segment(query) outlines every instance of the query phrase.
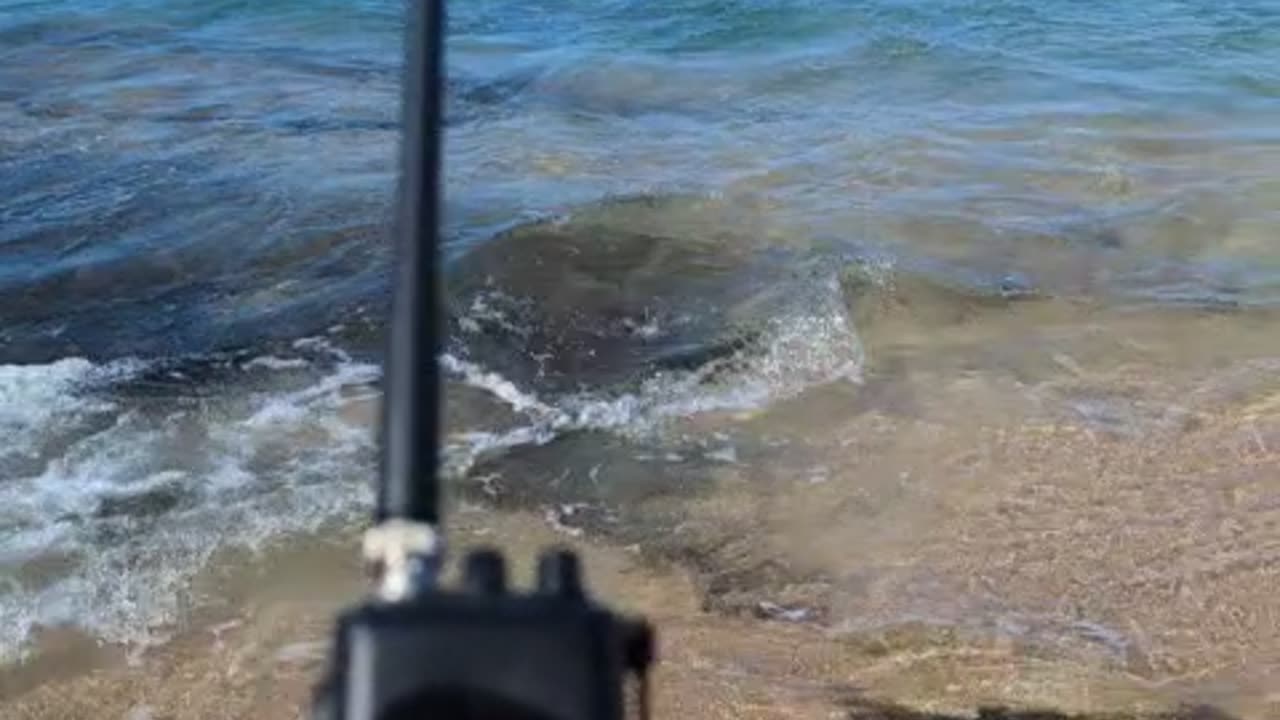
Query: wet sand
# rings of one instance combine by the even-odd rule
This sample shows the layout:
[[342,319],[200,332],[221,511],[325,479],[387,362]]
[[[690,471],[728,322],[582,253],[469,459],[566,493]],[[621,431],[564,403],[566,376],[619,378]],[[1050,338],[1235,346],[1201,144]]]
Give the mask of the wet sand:
[[[875,649],[844,641],[814,624],[729,617],[704,610],[698,581],[680,568],[652,563],[636,550],[588,544],[567,536],[539,518],[474,510],[460,514],[454,531],[463,546],[501,538],[517,548],[569,543],[585,553],[591,589],[623,609],[643,613],[660,625],[662,661],[655,680],[657,717],[766,718],[892,717],[893,700],[915,700],[910,704],[932,710],[965,709],[979,704],[1071,693],[1070,710],[1097,707],[1157,708],[1169,701],[1132,678],[1114,677],[1083,665],[1072,667],[1069,679],[1020,660],[1008,647],[947,647],[899,652],[889,642]],[[288,718],[304,716],[312,684],[323,666],[331,614],[359,595],[360,576],[338,538],[299,538],[264,557],[208,576],[236,607],[208,613],[166,645],[131,660],[101,652],[90,668],[72,668],[64,662],[75,641],[47,649],[45,659],[6,678],[4,718]],[[514,572],[530,575],[531,554],[516,552]],[[942,693],[927,702],[910,694],[927,687]],[[1037,692],[1016,691],[1010,679]]]
[[[457,546],[494,542],[512,551],[525,578],[533,548],[566,542],[585,552],[591,585],[609,601],[652,618],[660,628],[662,664],[656,682],[658,718],[913,718],[909,711],[970,715],[980,707],[1046,708],[1096,717],[1274,718],[1280,715],[1280,353],[1268,319],[1204,312],[1157,320],[1139,313],[1095,314],[1090,321],[1053,322],[1054,309],[1032,308],[924,333],[867,333],[875,359],[862,383],[832,383],[755,414],[705,414],[679,422],[654,457],[644,441],[583,433],[481,462],[457,486],[451,531]],[[324,656],[332,614],[361,593],[354,527],[281,542],[258,556],[222,556],[196,587],[202,604],[166,645],[135,653],[93,646],[69,633],[47,633],[35,661],[0,674],[4,718],[247,718],[300,716]]]

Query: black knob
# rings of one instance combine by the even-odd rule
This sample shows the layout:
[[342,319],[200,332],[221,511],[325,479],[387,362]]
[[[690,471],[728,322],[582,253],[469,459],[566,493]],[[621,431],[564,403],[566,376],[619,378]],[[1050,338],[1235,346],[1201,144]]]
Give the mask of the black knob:
[[480,549],[472,552],[466,557],[463,573],[463,585],[466,590],[475,593],[487,595],[502,595],[506,590],[506,569],[504,557],[497,551],[492,549]]
[[566,598],[580,598],[584,595],[581,578],[581,568],[579,558],[571,551],[562,549],[546,551],[539,559],[537,574],[537,588],[540,593],[556,595]]

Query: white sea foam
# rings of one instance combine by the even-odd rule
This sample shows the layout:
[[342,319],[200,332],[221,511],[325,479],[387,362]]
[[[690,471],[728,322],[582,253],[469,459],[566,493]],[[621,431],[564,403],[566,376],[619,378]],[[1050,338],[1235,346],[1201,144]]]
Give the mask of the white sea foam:
[[453,436],[446,453],[446,473],[463,475],[479,458],[523,445],[546,443],[564,433],[579,430],[602,430],[634,436],[652,435],[670,421],[708,412],[753,410],[795,395],[809,387],[839,380],[860,382],[864,356],[861,343],[833,285],[803,312],[778,318],[770,326],[762,345],[689,371],[659,373],[641,383],[637,389],[618,394],[588,392],[553,399],[545,399],[472,362],[446,354],[441,361],[444,369],[462,382],[491,394],[525,417],[528,423],[503,432],[469,432]]
[[270,370],[299,369],[307,367],[307,361],[301,358],[282,358],[270,355],[255,357],[244,365],[245,369],[264,368]]
[[141,369],[143,364],[135,361],[123,361],[99,366],[80,358],[66,358],[46,365],[0,365],[0,470],[4,470],[6,461],[37,455],[48,428],[58,427],[69,428],[79,424],[92,415],[109,411],[114,407],[109,400],[86,397],[77,390],[122,378]]
[[[193,600],[190,583],[216,551],[230,547],[254,547],[275,536],[317,528],[324,522],[358,517],[370,506],[375,447],[370,426],[343,408],[375,394],[378,367],[357,363],[323,340],[302,340],[296,347],[321,361],[305,367],[292,359],[275,357],[252,364],[252,372],[281,372],[281,390],[264,390],[261,376],[239,388],[234,381],[205,397],[167,404],[148,394],[141,400],[110,389],[144,366],[137,363],[97,365],[81,360],[63,360],[50,365],[0,368],[0,427],[5,432],[1,453],[26,452],[0,480],[0,658],[19,656],[36,627],[69,624],[109,641],[144,644],[160,640]],[[837,301],[774,322],[757,346],[691,371],[659,373],[625,392],[600,392],[544,397],[470,361],[447,354],[441,367],[456,380],[483,390],[510,407],[520,421],[505,430],[474,429],[447,439],[446,472],[463,475],[479,459],[523,445],[537,445],[578,429],[651,437],[675,419],[703,412],[758,408],[822,382],[858,378],[863,354],[858,339]],[[314,376],[299,385],[299,372]]]
[[[35,627],[71,624],[108,641],[145,644],[160,639],[191,601],[190,583],[215,551],[230,547],[253,547],[279,534],[311,530],[323,523],[363,512],[371,502],[372,434],[367,426],[345,418],[340,409],[377,377],[377,367],[347,362],[320,374],[307,386],[285,392],[239,391],[233,386],[194,407],[171,407],[160,413],[123,395],[112,400],[105,384],[128,377],[120,368],[66,360],[43,366],[5,367],[0,373],[6,451],[13,437],[40,447],[51,434],[61,437],[59,447],[32,472],[0,478],[0,659],[21,656]],[[98,420],[70,433],[64,428],[88,413]]]

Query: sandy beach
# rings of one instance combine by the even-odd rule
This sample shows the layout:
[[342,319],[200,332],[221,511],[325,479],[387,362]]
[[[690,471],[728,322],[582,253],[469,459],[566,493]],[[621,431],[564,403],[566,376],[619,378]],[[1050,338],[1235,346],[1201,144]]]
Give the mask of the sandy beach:
[[[659,718],[917,717],[893,712],[971,713],[987,705],[1104,717],[1272,718],[1280,708],[1280,625],[1275,597],[1280,543],[1280,394],[1274,362],[1263,356],[1222,358],[1211,341],[1179,353],[1180,372],[1155,377],[1113,352],[1116,336],[1154,358],[1165,352],[1136,331],[1104,335],[1108,365],[1077,342],[1071,371],[1039,382],[1043,393],[1091,392],[1132,413],[1124,423],[1013,408],[1008,376],[953,373],[939,357],[961,362],[960,350],[926,355],[935,369],[826,387],[753,415],[697,417],[687,433],[736,433],[738,456],[730,461],[629,466],[635,447],[616,453],[592,438],[518,450],[478,466],[455,486],[451,530],[457,550],[490,543],[513,550],[517,577],[528,577],[532,549],[566,542],[585,554],[591,585],[607,602],[654,619],[661,631],[662,663],[656,682]],[[143,651],[103,648],[72,633],[45,632],[35,661],[3,673],[3,715],[16,718],[236,718],[301,716],[324,656],[332,614],[363,592],[354,527],[339,527],[216,558],[196,582],[195,607],[166,644]],[[603,463],[616,481],[593,493],[565,478]],[[1196,336],[1210,340],[1252,330],[1221,318],[1203,317]],[[371,421],[374,406],[367,398],[351,402],[345,416]],[[910,343],[893,344],[908,363]],[[1201,706],[1200,714],[1160,715]],[[982,352],[999,352],[983,334]]]
[[[656,677],[655,713],[658,718],[913,718],[898,702],[921,711],[967,711],[981,704],[1056,702],[1072,697],[1064,707],[1085,712],[1095,708],[1135,710],[1133,717],[1167,717],[1155,711],[1177,705],[1176,700],[1134,677],[1116,676],[1088,664],[1034,662],[999,644],[972,647],[940,636],[921,646],[889,634],[875,642],[848,643],[813,624],[727,616],[705,610],[697,580],[681,568],[658,566],[623,548],[594,546],[569,538],[537,517],[477,511],[461,515],[456,530],[463,543],[488,543],[497,535],[520,544],[571,544],[584,552],[593,589],[620,609],[647,614],[661,629],[662,662]],[[5,676],[4,718],[22,718],[286,718],[305,717],[312,686],[323,666],[331,614],[359,595],[359,572],[343,559],[343,545],[312,537],[229,571],[217,581],[222,593],[243,594],[240,602],[184,629],[171,643],[131,659],[119,652],[101,651],[95,660],[77,669],[64,662],[68,654],[80,655],[91,642],[72,638],[48,639],[45,661]],[[516,572],[529,571],[531,557],[516,555]]]

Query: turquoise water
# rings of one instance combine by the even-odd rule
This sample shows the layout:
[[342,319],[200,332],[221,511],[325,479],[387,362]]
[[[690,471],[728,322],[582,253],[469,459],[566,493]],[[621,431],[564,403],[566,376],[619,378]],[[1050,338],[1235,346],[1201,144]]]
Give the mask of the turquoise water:
[[[0,534],[0,656],[19,648],[34,623],[71,621],[111,639],[132,638],[176,612],[185,580],[215,547],[308,528],[359,512],[373,452],[368,436],[338,417],[340,399],[372,382],[387,288],[387,225],[394,182],[402,3],[367,0],[0,2]],[[450,24],[446,211],[450,258],[462,258],[500,231],[621,196],[695,197],[716,203],[717,213],[682,216],[661,203],[643,221],[670,233],[764,238],[799,268],[862,257],[998,292],[1010,286],[1103,304],[1248,311],[1280,305],[1280,4],[1266,0],[1232,2],[703,0],[458,0]],[[828,378],[855,360],[831,349],[852,334],[820,318],[780,344],[811,365],[771,356],[744,379],[751,402],[769,402],[773,390]],[[307,466],[270,441],[273,432],[325,447]],[[631,405],[581,412],[609,429],[628,424]],[[558,428],[587,425],[566,409],[527,402]],[[478,385],[493,358],[476,349],[459,375]],[[669,414],[736,403],[718,397],[659,407]],[[50,554],[56,571],[35,576],[22,569]]]
[[[1280,12],[1272,3],[668,2],[477,2],[454,6],[451,26],[450,237],[465,246],[510,223],[609,195],[653,191],[725,194],[767,203],[800,234],[847,245],[892,246],[895,253],[946,254],[1001,272],[1026,273],[1052,291],[1197,302],[1275,303],[1279,268],[1265,230],[1278,208],[1272,171],[1280,106]],[[198,308],[270,283],[292,282],[289,334],[330,322],[334,307],[349,308],[378,295],[385,259],[362,231],[385,221],[395,139],[399,49],[398,2],[6,3],[0,21],[4,213],[0,234],[0,291],[39,299],[39,308],[11,307],[3,324],[13,356],[37,361],[64,356],[71,341],[94,357],[258,342],[263,322],[282,323],[279,307],[242,306],[213,318]],[[48,300],[65,289],[116,305],[108,338],[99,314]],[[184,322],[167,324],[132,302],[167,300]],[[75,340],[51,341],[50,326],[73,328]],[[153,346],[162,331],[181,336],[168,347]],[[1107,264],[1107,278],[1081,267]]]

